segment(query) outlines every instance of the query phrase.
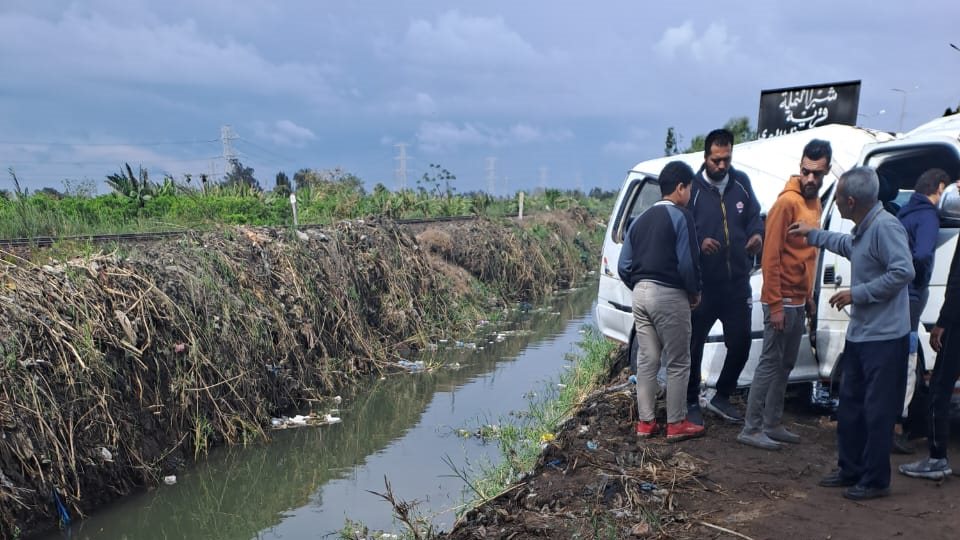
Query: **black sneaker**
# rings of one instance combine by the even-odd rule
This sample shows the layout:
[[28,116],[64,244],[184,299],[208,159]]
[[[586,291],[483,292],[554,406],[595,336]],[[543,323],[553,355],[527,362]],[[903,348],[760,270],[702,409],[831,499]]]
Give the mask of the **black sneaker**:
[[905,434],[895,434],[894,436],[892,449],[893,453],[905,455],[913,454],[917,451],[911,442],[910,442]]
[[878,488],[862,486],[858,484],[848,488],[842,493],[845,498],[857,501],[866,500],[889,496],[890,492],[889,488]]
[[687,421],[696,425],[703,426],[704,424],[701,408],[699,403],[689,403],[687,406]]
[[744,418],[737,408],[730,403],[728,398],[717,394],[706,404],[706,408],[719,416],[729,423],[736,424],[743,424]]

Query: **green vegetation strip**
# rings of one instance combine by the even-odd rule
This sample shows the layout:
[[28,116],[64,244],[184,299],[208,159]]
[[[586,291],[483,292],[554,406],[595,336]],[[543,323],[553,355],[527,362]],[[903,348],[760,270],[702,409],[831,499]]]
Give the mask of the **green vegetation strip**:
[[581,354],[570,353],[568,357],[572,362],[572,367],[561,376],[558,384],[545,388],[540,397],[531,400],[527,413],[520,422],[500,424],[499,443],[502,459],[499,464],[488,467],[472,479],[468,472],[448,462],[473,492],[474,499],[468,506],[477,506],[498,496],[528,473],[532,472],[545,445],[554,438],[554,434],[592,392],[596,390],[609,375],[617,345],[604,338],[595,327],[587,326],[583,340],[578,344]]

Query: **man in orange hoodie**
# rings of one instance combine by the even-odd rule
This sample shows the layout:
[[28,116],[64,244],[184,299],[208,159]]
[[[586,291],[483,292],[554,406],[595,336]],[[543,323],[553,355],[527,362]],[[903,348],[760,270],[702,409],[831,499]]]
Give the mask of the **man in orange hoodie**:
[[802,336],[805,330],[805,315],[812,315],[815,309],[812,292],[818,248],[808,244],[805,236],[787,235],[788,228],[792,223],[801,222],[812,227],[819,227],[821,215],[820,189],[831,166],[832,150],[829,142],[813,138],[804,148],[800,166],[800,175],[793,175],[767,214],[761,264],[763,275],[761,300],[764,317],[763,347],[750,389],[744,427],[736,439],[741,443],[768,450],[778,450],[782,443],[798,443],[801,437],[785,429],[781,422],[785,392],[789,374],[795,365]]

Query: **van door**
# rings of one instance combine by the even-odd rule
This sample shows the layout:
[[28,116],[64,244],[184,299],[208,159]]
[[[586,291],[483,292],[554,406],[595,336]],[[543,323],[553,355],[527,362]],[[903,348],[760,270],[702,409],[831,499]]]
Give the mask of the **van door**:
[[[851,280],[851,267],[848,259],[825,249],[820,249],[821,264],[817,277],[817,324],[815,345],[820,377],[827,379],[831,377],[844,346],[847,326],[849,322],[849,308],[839,311],[830,306],[829,299],[838,292],[849,289]],[[854,225],[852,221],[841,218],[832,193],[824,207],[823,230],[847,234],[851,232]]]
[[604,335],[623,343],[629,343],[633,330],[632,299],[631,292],[621,281],[617,271],[617,267],[624,237],[626,232],[633,220],[661,199],[658,183],[655,176],[633,171],[629,175],[611,215],[604,241],[601,261],[599,291],[596,311],[598,327]]
[[[888,209],[893,213],[910,199],[917,178],[925,171],[937,167],[955,175],[960,169],[960,148],[955,141],[943,142],[914,142],[902,140],[879,145],[869,150],[861,161],[876,170],[881,180],[881,196],[886,191]],[[832,377],[844,343],[849,317],[849,308],[839,312],[829,306],[829,298],[838,291],[850,288],[851,270],[849,260],[822,249],[822,261],[818,277],[819,282],[816,348],[822,378]],[[941,207],[941,226],[937,242],[933,273],[929,287],[929,298],[920,318],[919,339],[927,369],[931,369],[936,357],[929,345],[929,329],[937,318],[943,299],[949,266],[958,236],[957,222],[946,215]],[[850,234],[854,224],[840,217],[832,195],[825,209],[823,227],[827,230]],[[941,206],[957,188],[952,185],[941,202]]]

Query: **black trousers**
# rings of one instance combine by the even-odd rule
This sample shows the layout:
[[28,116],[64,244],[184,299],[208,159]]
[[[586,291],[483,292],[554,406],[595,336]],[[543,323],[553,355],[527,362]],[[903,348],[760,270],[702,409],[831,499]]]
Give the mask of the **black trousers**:
[[938,354],[930,382],[930,433],[928,438],[930,457],[937,459],[946,458],[949,437],[950,413],[950,407],[955,385],[960,375],[960,329],[955,325],[945,329],[942,339],[942,348]]
[[846,341],[842,361],[842,375],[837,416],[838,465],[844,476],[857,478],[860,485],[875,488],[888,488],[890,483],[890,458],[894,425],[901,412],[905,393],[907,357],[909,352],[909,333],[902,337],[890,340],[863,342]]
[[736,389],[738,379],[748,359],[751,342],[751,329],[752,295],[748,283],[704,284],[700,304],[692,314],[691,351],[691,364],[687,395],[688,404],[697,403],[701,384],[701,370],[704,346],[710,330],[717,320],[721,321],[723,328],[723,338],[727,353],[720,376],[717,382],[717,394],[728,398]]

